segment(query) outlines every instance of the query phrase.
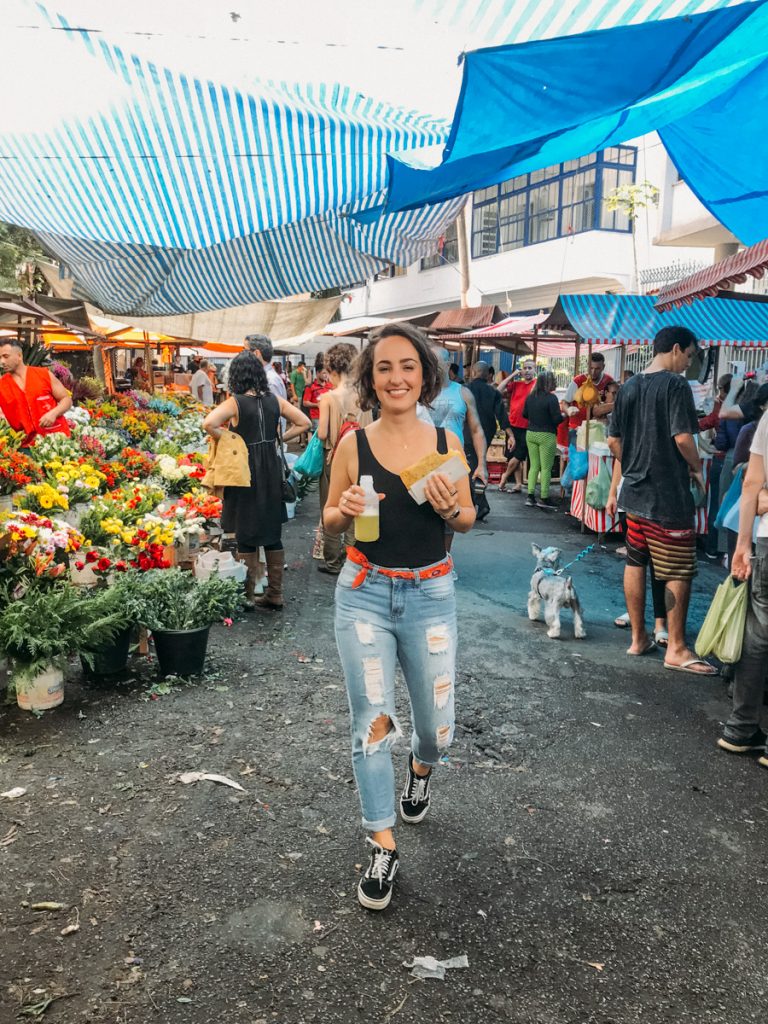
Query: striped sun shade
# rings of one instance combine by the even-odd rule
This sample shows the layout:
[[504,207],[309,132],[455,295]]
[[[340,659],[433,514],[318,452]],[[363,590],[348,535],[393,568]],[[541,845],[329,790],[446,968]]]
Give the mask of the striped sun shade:
[[541,326],[545,329],[571,329],[585,341],[598,345],[650,345],[658,331],[667,326],[682,326],[691,329],[703,345],[714,346],[729,345],[760,348],[768,346],[768,303],[712,298],[706,298],[691,305],[663,313],[654,309],[654,296],[626,295],[562,295],[551,313]]
[[[138,0],[124,8],[73,1],[4,0],[0,14],[6,52],[27,53],[35,68],[21,88],[9,61],[0,70],[0,219],[33,229],[75,284],[75,293],[113,314],[147,316],[207,310],[284,297],[362,281],[389,264],[408,265],[429,254],[463,205],[463,198],[367,221],[364,214],[386,202],[386,155],[443,146],[460,77],[455,61],[462,49],[577,32],[727,6],[725,0],[583,0],[569,5],[557,0],[451,0],[395,0],[361,27],[359,0],[330,0],[307,7],[307,17],[320,16],[329,37],[345,31],[344,46],[321,40],[319,63],[299,45],[286,45],[301,34],[294,4],[253,5],[250,38],[239,42],[239,67],[225,60],[196,74],[197,63],[185,64],[185,42],[195,41],[195,19],[228,10],[219,0],[185,6],[172,35],[154,41],[140,18],[162,15],[165,5]],[[366,71],[382,64],[377,93],[350,71],[354,50],[365,47]],[[136,16],[134,31],[117,34],[112,21]],[[412,85],[408,105],[400,103],[404,85]],[[282,60],[262,70],[278,50]],[[397,102],[378,99],[399,90]],[[269,31],[258,23],[271,18]]]

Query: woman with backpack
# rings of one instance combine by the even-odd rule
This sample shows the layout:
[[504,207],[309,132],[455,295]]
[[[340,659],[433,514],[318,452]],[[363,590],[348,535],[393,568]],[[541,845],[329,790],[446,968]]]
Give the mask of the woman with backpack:
[[[333,455],[342,437],[351,430],[356,430],[372,422],[372,412],[361,410],[357,392],[350,378],[351,371],[358,354],[354,346],[348,343],[338,343],[326,351],[325,358],[325,369],[329,374],[334,388],[320,397],[319,408],[318,435],[323,442],[325,457],[323,472],[319,481],[321,508],[325,505],[328,495]],[[323,562],[317,567],[320,572],[336,576],[341,572],[346,556],[346,547],[354,542],[353,530],[351,526],[343,536],[323,534]]]

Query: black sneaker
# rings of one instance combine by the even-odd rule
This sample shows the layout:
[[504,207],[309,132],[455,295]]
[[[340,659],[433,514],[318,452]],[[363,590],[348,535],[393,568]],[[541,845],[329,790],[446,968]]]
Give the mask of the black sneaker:
[[366,837],[366,842],[372,847],[369,866],[360,881],[358,887],[358,899],[361,905],[367,909],[379,911],[386,908],[390,903],[394,887],[394,881],[399,865],[399,855],[397,850],[387,850],[371,839]]
[[533,494],[528,494],[527,499],[526,497],[525,505],[531,507],[536,507],[536,500]]
[[549,498],[540,498],[536,503],[537,507],[548,510],[556,510],[558,506]]
[[[756,750],[764,749],[768,738],[764,732],[758,728],[752,735],[746,738],[729,738],[724,734],[718,739],[717,743],[720,748],[729,752],[739,754],[746,753]],[[759,760],[768,767],[768,758],[763,757]]]
[[428,776],[420,777],[414,773],[412,765],[412,753],[408,760],[408,777],[400,801],[400,812],[402,820],[407,823],[417,823],[423,820],[429,809],[430,797],[429,792],[430,788],[431,770]]

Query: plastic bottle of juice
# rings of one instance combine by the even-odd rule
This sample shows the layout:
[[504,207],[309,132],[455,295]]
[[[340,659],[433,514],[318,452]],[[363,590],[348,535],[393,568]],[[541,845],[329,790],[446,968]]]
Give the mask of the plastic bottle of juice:
[[379,497],[373,483],[373,477],[365,475],[360,478],[360,485],[364,492],[365,509],[363,513],[356,517],[354,528],[356,540],[360,542],[373,542],[379,539],[380,534],[379,517]]

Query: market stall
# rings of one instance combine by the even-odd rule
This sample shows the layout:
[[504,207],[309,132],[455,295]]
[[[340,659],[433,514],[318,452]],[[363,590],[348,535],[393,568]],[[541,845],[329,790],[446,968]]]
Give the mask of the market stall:
[[[75,381],[76,404],[66,414],[71,433],[44,433],[27,442],[4,421],[0,421],[0,659],[9,659],[19,705],[37,712],[58,705],[63,698],[61,662],[75,651],[84,658],[85,671],[107,676],[125,669],[131,635],[146,647],[146,629],[151,630],[162,672],[183,675],[202,671],[207,634],[214,619],[230,616],[240,601],[237,579],[244,569],[228,555],[232,570],[225,573],[220,552],[211,560],[209,544],[218,532],[222,501],[203,488],[205,438],[201,428],[203,409],[188,395],[152,395],[136,391],[111,396],[97,379],[85,377]],[[170,650],[163,638],[179,630],[192,632],[185,637],[186,649]],[[201,634],[195,662],[188,660],[195,633]]]
[[[699,339],[703,349],[732,347],[740,349],[744,347],[762,348],[768,345],[768,303],[743,301],[732,302],[714,298],[705,298],[692,305],[660,313],[654,306],[654,297],[641,295],[561,295],[549,316],[541,323],[541,328],[569,329],[592,351],[593,346],[620,346],[621,352],[620,373],[623,374],[624,356],[629,346],[650,346],[659,330],[666,326],[678,325],[690,328]],[[586,527],[601,532],[600,527],[615,529],[615,524],[610,524],[584,501],[583,494],[590,481],[610,457],[599,449],[595,452],[587,436],[585,446],[589,453],[589,471],[585,482],[573,488],[571,513],[579,518]],[[696,512],[696,530],[701,536],[708,531],[707,513],[708,501]],[[704,476],[708,491],[712,458],[703,454]],[[690,384],[694,390],[698,390],[698,383],[693,379]]]

